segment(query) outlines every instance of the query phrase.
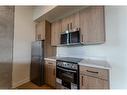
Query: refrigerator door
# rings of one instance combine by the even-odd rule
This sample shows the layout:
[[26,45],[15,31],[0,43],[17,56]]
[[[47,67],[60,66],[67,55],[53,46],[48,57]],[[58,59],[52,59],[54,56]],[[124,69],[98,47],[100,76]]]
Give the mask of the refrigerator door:
[[31,64],[31,69],[30,78],[32,82],[40,86],[43,84],[44,84],[44,58],[43,53],[44,49],[43,51],[44,47],[43,49],[44,45],[43,43],[45,42],[41,41],[35,41],[37,42],[33,42],[32,45],[32,49]]
[[37,42],[32,42],[32,54],[31,52],[33,58],[35,55],[36,57],[39,56],[37,57],[43,56],[43,41],[35,41]]

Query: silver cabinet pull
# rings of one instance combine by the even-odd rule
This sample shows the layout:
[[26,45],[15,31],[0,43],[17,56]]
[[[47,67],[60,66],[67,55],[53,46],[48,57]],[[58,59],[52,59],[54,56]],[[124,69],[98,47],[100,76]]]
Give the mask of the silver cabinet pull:
[[67,30],[69,30],[69,24],[67,24]]
[[70,28],[72,31],[72,23],[70,23]]
[[81,41],[83,44],[83,33],[81,36]]
[[53,75],[55,75],[55,70],[54,68]]
[[99,72],[92,71],[88,70],[85,70],[88,72],[98,74]]
[[82,78],[81,81],[83,87],[83,76],[80,78]]
[[48,62],[50,63],[47,64],[54,64],[52,63]]

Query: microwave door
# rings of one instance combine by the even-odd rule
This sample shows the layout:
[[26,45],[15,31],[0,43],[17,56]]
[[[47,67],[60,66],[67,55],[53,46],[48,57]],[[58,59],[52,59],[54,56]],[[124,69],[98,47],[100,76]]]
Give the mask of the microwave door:
[[76,32],[71,32],[69,33],[70,39],[69,38],[70,42],[69,40],[70,44],[76,43],[80,43],[80,35],[79,31],[74,31]]
[[60,44],[67,44],[68,42],[68,34],[66,32],[65,34],[61,34],[61,38],[60,36],[61,40],[60,38]]

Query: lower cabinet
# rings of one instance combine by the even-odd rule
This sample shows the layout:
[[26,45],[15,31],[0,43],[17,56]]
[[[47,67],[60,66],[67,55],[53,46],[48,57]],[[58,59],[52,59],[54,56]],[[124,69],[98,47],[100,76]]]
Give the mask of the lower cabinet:
[[97,78],[92,77],[83,75],[80,75],[80,88],[83,89],[108,89],[108,81]]
[[109,71],[105,69],[102,69],[90,67],[84,66],[80,66],[80,89],[109,89],[109,76],[108,78],[109,74]]
[[56,87],[56,83],[55,85],[56,81],[55,83],[56,79],[56,61],[52,61],[46,60],[45,63],[45,73],[44,71],[45,75],[45,83],[54,88]]

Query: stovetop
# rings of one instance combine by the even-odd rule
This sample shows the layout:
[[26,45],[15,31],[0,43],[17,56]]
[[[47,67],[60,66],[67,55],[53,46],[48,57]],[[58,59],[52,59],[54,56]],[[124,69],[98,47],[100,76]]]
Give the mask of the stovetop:
[[84,60],[82,58],[78,58],[70,57],[61,57],[56,60],[58,61],[69,62],[77,64],[82,60]]

